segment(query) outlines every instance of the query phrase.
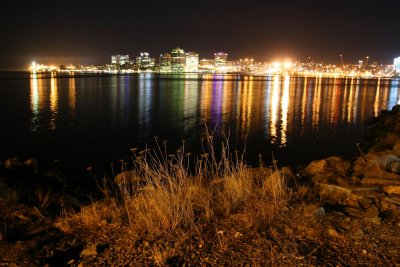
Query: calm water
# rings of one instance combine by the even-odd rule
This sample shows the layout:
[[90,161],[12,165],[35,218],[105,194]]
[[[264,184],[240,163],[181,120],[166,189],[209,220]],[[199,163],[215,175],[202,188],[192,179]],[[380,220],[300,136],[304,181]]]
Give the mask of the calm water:
[[112,76],[79,76],[58,77],[50,75],[19,73],[0,73],[0,155],[1,159],[13,156],[34,157],[46,160],[58,159],[67,165],[77,169],[90,165],[106,169],[110,163],[116,163],[122,158],[129,159],[129,149],[135,147],[144,148],[146,144],[154,147],[154,137],[167,141],[169,149],[173,151],[185,140],[186,151],[201,152],[201,140],[205,135],[205,125],[212,129],[217,139],[229,133],[231,145],[241,149],[246,142],[248,162],[256,163],[259,153],[269,163],[272,152],[281,164],[304,164],[311,160],[337,154],[352,156],[356,150],[355,143],[360,141],[367,123],[374,116],[398,103],[400,99],[399,80],[357,79],[346,79],[278,76],[264,77],[201,75],[161,75],[147,74]]

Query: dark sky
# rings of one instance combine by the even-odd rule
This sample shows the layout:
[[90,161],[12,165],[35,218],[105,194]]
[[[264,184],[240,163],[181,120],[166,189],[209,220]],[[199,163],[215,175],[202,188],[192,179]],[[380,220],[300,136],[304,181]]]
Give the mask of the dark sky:
[[93,64],[110,62],[110,54],[128,54],[135,57],[139,52],[146,51],[158,58],[159,54],[178,46],[188,51],[199,52],[201,58],[211,58],[214,52],[223,51],[228,53],[231,60],[243,57],[252,57],[260,61],[270,61],[289,57],[293,59],[304,60],[309,56],[318,61],[339,63],[339,54],[343,54],[345,62],[353,62],[368,55],[372,60],[389,65],[394,57],[400,56],[400,0],[329,0],[325,1],[305,0],[292,1],[288,0],[260,1],[254,0],[204,0],[200,1],[178,0],[149,0],[143,1],[129,0],[98,1],[55,0],[21,1],[2,0],[0,4],[1,17],[0,69],[23,69],[33,60],[43,63],[67,64],[72,63]]

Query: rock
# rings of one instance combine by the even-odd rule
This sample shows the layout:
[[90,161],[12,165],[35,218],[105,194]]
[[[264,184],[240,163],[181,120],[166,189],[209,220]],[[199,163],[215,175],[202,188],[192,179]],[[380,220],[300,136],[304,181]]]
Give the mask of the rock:
[[400,180],[400,175],[399,175],[395,173],[385,172],[387,171],[382,170],[378,163],[377,162],[375,163],[370,163],[365,167],[364,172],[364,177],[368,178],[372,178],[387,179]]
[[25,161],[23,165],[29,168],[37,175],[38,173],[38,168],[36,159],[32,158],[29,158],[29,159]]
[[1,180],[0,183],[0,201],[4,203],[6,206],[10,207],[11,205],[15,205],[17,200],[17,195],[16,191],[11,188],[3,182]]
[[388,201],[382,200],[380,202],[380,209],[382,212],[390,210],[389,209],[389,205]]
[[350,216],[356,218],[362,218],[363,216],[363,212],[361,210],[353,208],[348,207],[347,206],[344,210],[345,213]]
[[324,159],[322,160],[317,160],[313,161],[304,169],[303,174],[305,174],[307,176],[311,177],[318,173],[326,173],[329,171],[328,166],[328,162]]
[[398,142],[393,146],[392,151],[395,156],[400,157],[400,142]]
[[374,185],[381,186],[395,186],[400,185],[400,180],[385,179],[373,178],[363,178],[361,181],[361,185],[368,186]]
[[133,183],[142,181],[143,180],[132,171],[126,171],[121,173],[120,173],[116,175],[114,179],[115,183],[119,184],[126,183]]
[[343,237],[333,228],[332,227],[328,227],[327,232],[330,237],[337,238],[339,239]]
[[336,174],[340,176],[346,177],[348,176],[351,165],[349,161],[346,161],[339,157],[335,156],[334,157],[330,157],[325,160],[328,162],[328,167]]
[[82,250],[81,255],[81,257],[93,257],[97,255],[97,248],[98,244],[96,243],[93,244],[86,248]]
[[361,197],[356,195],[351,192],[351,190],[341,187],[333,185],[325,184],[318,184],[317,189],[320,199],[323,203],[331,204],[334,205],[338,205],[356,208],[361,208],[360,202],[361,198]]
[[345,161],[339,157],[329,157],[329,158],[321,160],[317,160],[313,161],[303,170],[302,174],[306,176],[312,177],[318,174],[332,173],[336,175],[344,177],[348,176],[350,168],[351,165],[349,161]]
[[391,150],[394,146],[394,145],[400,141],[400,139],[398,135],[396,133],[392,132],[387,132],[385,136],[380,138],[380,139],[375,146],[379,152],[387,149]]
[[364,215],[364,219],[367,221],[371,222],[375,224],[380,224],[380,220],[378,216],[379,214],[379,210],[375,207],[370,207]]
[[396,162],[398,158],[391,154],[381,153],[369,153],[363,157],[359,157],[353,164],[353,176],[369,178],[389,179],[400,180],[400,175],[395,173],[397,170],[400,163]]
[[337,184],[337,178],[340,177],[331,172],[327,173],[315,173],[312,178],[312,182],[315,184],[319,183],[332,184]]
[[364,175],[364,170],[367,164],[367,159],[364,157],[358,157],[356,161],[353,164],[353,171],[352,175],[356,177],[363,177]]
[[306,207],[305,206],[303,213],[304,216],[307,217],[314,217],[312,216],[320,217],[324,216],[326,212],[324,207],[322,207],[315,205],[310,205]]
[[400,186],[387,186],[383,188],[384,192],[389,195],[391,195],[400,196]]
[[16,158],[6,159],[4,163],[4,168],[7,169],[15,169],[23,165],[22,164],[22,163],[19,158],[15,157]]
[[400,206],[400,198],[398,197],[384,197],[383,200],[387,201],[387,202],[395,205]]

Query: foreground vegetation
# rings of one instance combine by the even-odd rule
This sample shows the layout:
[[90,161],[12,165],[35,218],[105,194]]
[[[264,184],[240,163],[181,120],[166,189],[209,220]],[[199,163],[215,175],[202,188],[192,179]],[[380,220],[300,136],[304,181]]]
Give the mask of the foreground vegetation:
[[[351,160],[334,157],[314,161],[294,175],[289,167],[265,166],[260,160],[260,166],[256,168],[248,166],[239,152],[230,150],[227,140],[221,144],[221,150],[216,153],[212,135],[207,136],[204,154],[196,156],[185,152],[184,144],[173,154],[168,154],[165,144],[141,151],[132,148],[132,162],[121,162],[121,172],[98,182],[99,194],[89,201],[82,197],[80,203],[74,196],[82,186],[82,181],[77,182],[75,191],[60,179],[59,188],[36,187],[15,192],[0,180],[0,248],[0,264],[32,266],[42,265],[53,266],[67,265],[72,266],[239,266],[244,265],[267,266],[311,265],[336,266],[361,265],[399,265],[400,239],[400,175],[393,166],[381,166],[380,162],[385,159],[400,163],[400,106],[391,112],[382,114],[372,128],[374,132],[373,140],[368,149],[360,148],[360,154]],[[34,174],[35,184],[49,176]],[[43,185],[48,186],[49,180],[43,180]]]
[[[168,155],[164,146],[159,146],[154,150],[149,149],[142,151],[132,150],[133,158],[133,164],[131,169],[125,170],[126,164],[122,162],[123,172],[114,177],[114,181],[104,180],[100,187],[105,198],[84,207],[77,213],[67,213],[63,220],[69,224],[75,229],[85,229],[84,233],[109,227],[123,229],[133,243],[137,240],[168,240],[178,233],[186,235],[190,233],[197,232],[199,239],[207,239],[207,236],[202,237],[201,232],[212,227],[220,235],[224,233],[220,228],[220,223],[232,216],[240,215],[242,221],[250,227],[264,227],[284,210],[295,192],[287,187],[286,176],[282,171],[275,167],[262,166],[258,168],[252,168],[245,163],[242,156],[236,151],[232,153],[229,149],[228,142],[223,142],[221,156],[217,159],[212,140],[212,136],[208,136],[208,151],[196,159],[184,151],[184,146],[173,155]],[[171,249],[163,250],[155,248],[154,262],[162,265],[175,256]],[[235,237],[239,237],[241,233],[237,232]]]

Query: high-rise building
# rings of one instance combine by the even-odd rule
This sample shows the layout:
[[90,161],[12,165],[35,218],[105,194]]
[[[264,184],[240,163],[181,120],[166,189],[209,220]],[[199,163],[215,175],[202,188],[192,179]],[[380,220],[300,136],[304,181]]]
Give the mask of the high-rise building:
[[151,58],[149,53],[145,52],[139,54],[141,55],[137,57],[136,60],[136,65],[139,70],[151,70],[154,68],[155,62],[154,58]]
[[160,72],[165,73],[170,73],[171,71],[171,65],[172,59],[171,54],[167,53],[163,53],[165,54],[161,54],[159,58],[160,70]]
[[215,71],[221,73],[226,73],[227,71],[227,60],[228,54],[223,52],[217,52],[219,53],[214,53],[214,59],[215,67]]
[[398,74],[400,74],[400,57],[398,57],[394,59],[394,65],[393,65],[395,73]]
[[181,73],[185,71],[186,55],[183,49],[177,48],[175,49],[173,49],[171,53],[171,71],[174,73]]
[[112,55],[111,58],[111,64],[118,65],[122,65],[129,64],[129,55]]
[[228,54],[224,52],[217,52],[219,53],[214,53],[214,58],[215,66],[217,67],[226,66],[227,62],[227,60]]
[[185,72],[198,72],[199,68],[199,55],[196,53],[192,52],[188,52],[187,54],[186,52],[185,68]]

